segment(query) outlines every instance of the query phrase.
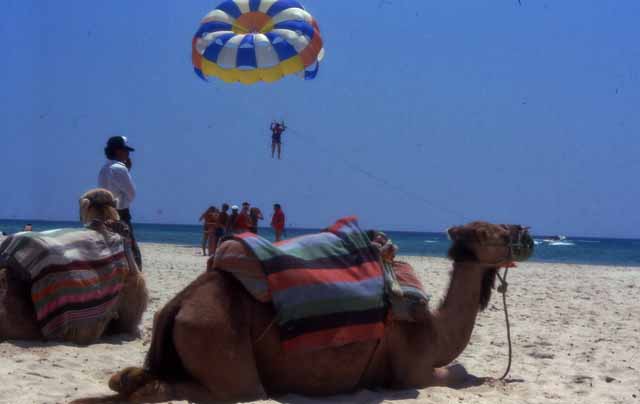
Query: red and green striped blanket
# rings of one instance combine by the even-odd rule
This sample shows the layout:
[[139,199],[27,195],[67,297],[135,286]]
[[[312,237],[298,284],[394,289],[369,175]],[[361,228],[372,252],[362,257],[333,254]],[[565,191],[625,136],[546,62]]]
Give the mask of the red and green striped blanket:
[[386,311],[383,271],[377,250],[373,247],[365,233],[361,231],[355,218],[345,218],[337,222],[325,232],[292,239],[274,244],[252,233],[239,234],[237,238],[246,244],[261,262],[266,276],[271,297],[277,313],[277,320],[284,351],[306,351],[343,345],[355,342],[378,339],[383,336]]
[[100,232],[87,228],[82,229],[63,229],[40,232],[24,232],[13,235],[4,240],[0,246],[0,254],[11,272],[31,284],[31,295],[38,323],[45,339],[71,340],[75,331],[87,327],[104,327],[113,316],[119,293],[123,286],[129,267],[125,252],[125,241],[120,235],[110,232]]

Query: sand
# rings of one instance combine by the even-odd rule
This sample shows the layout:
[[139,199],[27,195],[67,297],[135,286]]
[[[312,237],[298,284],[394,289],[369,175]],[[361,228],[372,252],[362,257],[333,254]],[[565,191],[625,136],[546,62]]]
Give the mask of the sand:
[[[296,403],[349,402],[444,403],[640,403],[640,268],[553,264],[523,263],[509,274],[510,285],[508,299],[514,347],[513,366],[507,382],[495,382],[458,389],[440,388],[400,391],[362,391],[349,395],[320,399],[311,399],[293,395],[279,398],[279,402]],[[144,317],[141,340],[114,336],[88,348],[50,343],[17,341],[0,343],[0,403],[63,403],[83,396],[110,393],[106,383],[112,372],[127,366],[136,366],[142,363],[150,339],[152,316],[162,305],[204,270],[205,262],[197,248],[166,245],[142,244],[145,270],[151,296],[150,307]],[[480,314],[470,344],[458,360],[473,375],[479,377],[500,377],[507,363],[506,336],[501,298],[495,294],[488,309]],[[408,259],[419,272],[433,297],[432,305],[438,304],[445,290],[451,263],[443,259],[415,257]]]

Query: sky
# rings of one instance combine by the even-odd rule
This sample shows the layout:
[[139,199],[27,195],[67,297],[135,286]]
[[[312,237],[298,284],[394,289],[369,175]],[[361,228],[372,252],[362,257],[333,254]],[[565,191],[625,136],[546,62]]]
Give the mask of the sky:
[[[0,1],[0,88],[0,174],[0,218],[77,220],[77,197],[96,184],[107,137],[117,134],[127,136],[134,147],[132,172],[139,194],[132,207],[134,221],[156,223],[195,223],[206,206],[249,201],[270,213],[274,201],[282,204],[291,227],[323,227],[340,217],[356,214],[368,229],[438,231],[473,219],[532,226],[534,233],[640,238],[638,175],[640,171],[640,24],[640,2],[633,0],[603,1],[591,0],[540,1],[522,0],[429,1],[403,0],[302,0],[307,9],[318,20],[327,52],[316,81],[290,77],[273,84],[244,85],[202,81],[193,74],[190,56],[191,40],[201,18],[219,1],[113,0],[109,1],[63,0],[58,1],[4,0]],[[270,159],[270,120],[283,118],[290,130],[284,134],[283,160]]]

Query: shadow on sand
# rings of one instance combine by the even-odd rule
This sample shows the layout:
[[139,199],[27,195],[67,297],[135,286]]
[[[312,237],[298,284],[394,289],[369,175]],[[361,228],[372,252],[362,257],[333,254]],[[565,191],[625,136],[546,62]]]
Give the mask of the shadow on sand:
[[19,348],[31,348],[38,347],[43,348],[57,346],[66,346],[80,348],[89,347],[93,345],[105,344],[110,345],[122,345],[125,343],[134,341],[140,338],[139,336],[124,334],[114,335],[104,336],[94,343],[89,345],[82,345],[59,341],[29,340],[10,340],[0,341],[1,342],[9,344]]
[[[275,398],[280,402],[288,404],[317,404],[330,402],[332,404],[345,404],[349,403],[360,404],[376,404],[384,402],[388,402],[417,399],[420,395],[420,391],[416,389],[400,390],[379,390],[361,390],[356,393],[326,397],[307,397],[296,395],[288,395]],[[497,387],[501,385],[525,382],[521,379],[509,379],[502,381],[494,378],[484,377],[477,377],[466,372],[463,366],[458,363],[452,366],[464,376],[462,381],[450,387],[456,390],[461,390],[480,386]]]

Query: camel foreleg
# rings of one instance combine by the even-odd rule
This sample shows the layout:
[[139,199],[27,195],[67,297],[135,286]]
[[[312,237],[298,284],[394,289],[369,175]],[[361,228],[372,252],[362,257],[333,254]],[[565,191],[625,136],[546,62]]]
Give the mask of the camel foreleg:
[[31,301],[30,290],[27,285],[10,277],[8,270],[2,268],[0,271],[0,341],[21,339],[28,340],[37,340],[43,338],[37,323],[34,309]]
[[123,370],[114,375],[109,382],[110,388],[118,393],[110,396],[96,397],[79,399],[71,402],[71,404],[109,404],[124,403],[128,402],[133,403],[157,403],[178,400],[201,403],[210,403],[216,401],[214,396],[203,386],[195,382],[179,382],[173,383],[160,380],[156,378],[141,368],[130,367]]
[[202,403],[211,403],[216,402],[215,397],[208,390],[198,383],[192,382],[186,382],[172,383],[161,381],[156,381],[146,385],[128,397],[129,401],[136,403],[157,403],[175,400],[184,400],[189,402]]

